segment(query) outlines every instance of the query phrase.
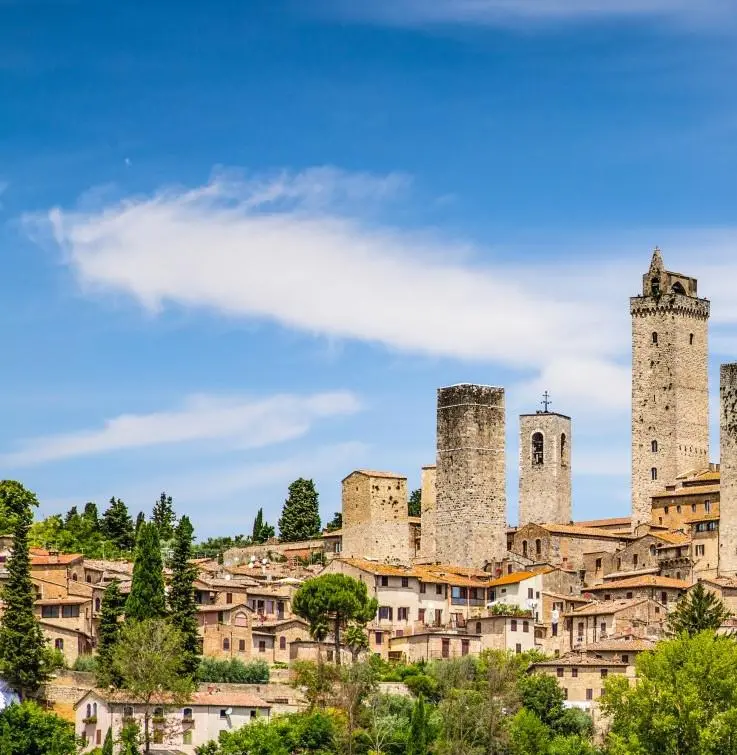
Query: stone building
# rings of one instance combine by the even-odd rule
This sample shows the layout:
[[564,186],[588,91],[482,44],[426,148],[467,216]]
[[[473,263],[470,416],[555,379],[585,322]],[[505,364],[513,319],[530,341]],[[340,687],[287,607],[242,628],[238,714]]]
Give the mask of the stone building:
[[357,470],[348,475],[342,482],[342,554],[346,556],[365,557],[383,561],[392,561],[408,564],[414,555],[413,536],[410,526],[408,508],[407,477],[380,471]]
[[421,485],[421,536],[420,557],[433,560],[436,552],[436,528],[435,524],[436,512],[436,465],[429,465],[422,468]]
[[665,270],[660,252],[655,249],[649,270],[643,277],[642,294],[631,298],[630,309],[632,320],[632,528],[651,523],[651,497],[684,473],[707,466],[709,458],[708,415],[708,322],[710,307],[708,300],[697,298],[697,279]]
[[520,415],[519,463],[519,524],[542,523],[570,524],[572,520],[571,501],[571,451],[572,429],[570,417],[547,411]]
[[481,567],[489,561],[501,561],[506,555],[505,401],[503,388],[469,384],[462,384],[439,389],[437,404],[437,455],[435,523],[436,559],[444,563]]
[[720,506],[719,539],[719,573],[726,576],[737,576],[737,363],[722,364],[720,372]]

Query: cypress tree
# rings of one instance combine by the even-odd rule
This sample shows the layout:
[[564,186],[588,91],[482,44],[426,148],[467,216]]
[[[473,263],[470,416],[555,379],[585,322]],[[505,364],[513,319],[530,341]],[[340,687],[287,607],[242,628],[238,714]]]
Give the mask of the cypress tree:
[[97,686],[103,688],[110,686],[118,687],[123,683],[113,665],[113,654],[119,636],[120,628],[119,620],[124,610],[125,601],[120,591],[117,580],[113,580],[107,587],[103,596],[98,634],[99,639],[97,660],[95,669]]
[[132,551],[135,543],[133,523],[125,504],[122,500],[112,497],[108,508],[105,512],[100,522],[100,527],[103,535],[122,551]]
[[263,527],[263,509],[260,507],[254,521],[252,533],[252,541],[255,543],[261,543],[261,531]]
[[290,484],[288,497],[284,504],[281,517],[278,522],[280,533],[280,539],[284,542],[292,542],[311,539],[319,537],[321,533],[321,522],[319,514],[318,495],[313,481],[300,478]]
[[131,590],[126,602],[125,611],[126,620],[140,621],[148,619],[163,618],[166,614],[166,607],[162,559],[157,527],[153,524],[144,522],[139,529],[139,535],[136,547],[132,579]]
[[427,732],[428,726],[427,715],[423,695],[420,694],[417,701],[414,706],[411,717],[410,734],[408,740],[407,755],[427,755],[428,751]]
[[142,511],[138,513],[135,524],[135,541],[137,542],[141,524],[145,522],[145,515]]
[[174,542],[171,563],[172,574],[168,599],[171,622],[181,632],[183,649],[182,672],[193,678],[200,664],[197,610],[195,599],[194,581],[197,577],[197,568],[191,561],[193,554],[193,528],[188,516],[182,516],[174,532]]
[[41,684],[48,679],[49,654],[41,628],[34,614],[35,589],[31,580],[28,535],[33,518],[32,507],[37,505],[37,498],[19,483],[12,481],[2,481],[0,485],[0,502],[13,518],[13,551],[7,562],[8,578],[2,590],[2,599],[5,605],[0,624],[0,675],[17,690],[22,699],[37,692]]
[[158,529],[159,537],[161,541],[165,541],[170,540],[173,536],[176,519],[173,507],[173,499],[164,492],[162,492],[158,501],[154,504],[151,521],[155,524]]
[[113,728],[109,727],[106,734],[103,745],[101,755],[114,755],[113,742],[112,729]]

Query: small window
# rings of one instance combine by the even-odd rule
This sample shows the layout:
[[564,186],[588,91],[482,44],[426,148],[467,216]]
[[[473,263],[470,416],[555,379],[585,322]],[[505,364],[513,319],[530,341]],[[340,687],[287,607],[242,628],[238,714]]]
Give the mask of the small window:
[[627,592],[626,595],[626,599],[632,599],[633,597],[633,593],[631,592]]
[[692,333],[690,334],[689,335],[689,345],[693,345],[694,343],[694,334]]
[[517,643],[515,646],[515,653],[517,654],[521,654],[522,650],[522,647],[520,643]]
[[101,608],[101,600],[98,596],[98,598],[95,598],[95,603],[94,601],[95,608],[95,612],[99,612]]
[[375,644],[378,645],[382,645],[383,641],[383,633],[381,632],[375,632]]
[[163,707],[155,707],[152,714],[153,718],[163,718],[164,716],[164,712]]
[[652,440],[651,445],[651,449],[653,453],[657,453],[658,451],[658,444],[657,440]]
[[244,652],[246,649],[246,643],[244,639],[240,639],[239,642],[239,652]]
[[258,649],[259,653],[265,653],[266,651],[266,641],[264,640],[260,640],[259,642]]
[[59,638],[56,638],[54,642],[54,646],[56,650],[58,650],[63,651],[64,647],[64,643],[63,639]]
[[697,509],[697,505],[696,504],[692,504],[691,507],[692,513],[696,513]]
[[388,586],[389,582],[389,580],[388,576],[381,576],[381,586],[385,587]]
[[510,622],[510,631],[515,632],[517,631],[517,620],[513,618]]
[[669,508],[670,507],[666,506],[664,508],[664,513],[667,514],[669,513]]
[[595,562],[595,568],[596,570],[600,570],[602,567],[602,560],[601,558],[597,558]]
[[589,700],[593,700],[593,689],[588,688],[590,689],[586,689],[586,700],[591,701]]
[[523,621],[522,626],[524,634],[525,633],[529,633],[529,621]]
[[556,674],[558,678],[563,678],[564,676],[564,668],[562,667],[558,667],[556,670]]
[[601,678],[606,678],[608,675],[608,669],[606,668],[602,668],[600,672]]
[[419,609],[418,610],[418,620],[419,622],[425,624],[426,610],[425,608],[421,608]]
[[561,465],[566,466],[567,464],[567,438],[564,432],[560,437],[560,459]]
[[681,512],[681,506],[679,505],[677,505],[676,510],[676,512],[680,514]]
[[409,585],[409,581],[408,577],[402,577],[401,580],[401,585],[403,588],[407,588]]
[[279,646],[280,650],[284,650],[286,649],[287,641],[285,636],[280,636],[279,641]]
[[233,603],[233,593],[227,591],[226,596],[226,604],[230,605],[231,604]]
[[528,553],[528,544],[526,540],[522,540],[522,553],[523,557],[527,557]]
[[255,710],[251,710],[250,713],[250,717],[251,719],[255,719],[257,716],[257,711]]
[[482,623],[480,622],[476,622],[475,629],[476,634],[481,634],[482,632]]
[[623,663],[629,663],[629,655],[627,654],[622,654],[621,659]]
[[133,717],[133,707],[129,705],[127,705],[123,707],[123,718],[126,719],[132,719]]
[[420,582],[419,586],[419,590],[420,594],[425,594],[426,592],[426,584],[422,582]]
[[533,465],[542,465],[544,460],[544,439],[542,433],[537,432],[532,435],[532,461]]
[[398,621],[409,621],[409,607],[398,607]]
[[608,593],[604,595],[604,600],[607,601],[611,600],[611,594],[608,594]]
[[193,709],[191,708],[184,708],[182,714],[182,718],[185,720],[191,720],[193,717]]
[[528,599],[533,599],[534,597],[534,589],[532,588],[528,588]]
[[658,343],[658,336],[657,332],[653,332],[652,335],[652,343],[655,345],[659,344]]
[[80,614],[80,609],[79,605],[66,605],[62,607],[62,618],[78,618]]
[[638,554],[633,554],[633,567],[637,567],[639,558],[638,559]]
[[651,480],[655,482],[658,478],[658,473],[657,468],[653,467],[652,469],[651,467]]
[[571,675],[573,678],[577,678],[578,676],[578,668],[574,667],[571,670]]
[[227,709],[220,709],[219,713],[219,717],[222,719],[227,719]]
[[470,646],[470,641],[467,639],[462,639],[461,644],[461,656],[465,656],[469,654]]
[[709,513],[711,509],[711,505],[710,501],[706,500],[705,502],[704,500],[704,507],[705,513]]
[[228,637],[224,638],[222,643],[223,647],[223,650],[228,651],[230,648],[230,641]]
[[78,575],[75,573],[73,573],[72,576],[72,581],[78,581]]
[[542,550],[542,544],[540,539],[536,539],[535,543],[535,547],[536,555],[540,557]]
[[443,585],[441,584],[436,584],[436,594],[441,595],[443,594]]

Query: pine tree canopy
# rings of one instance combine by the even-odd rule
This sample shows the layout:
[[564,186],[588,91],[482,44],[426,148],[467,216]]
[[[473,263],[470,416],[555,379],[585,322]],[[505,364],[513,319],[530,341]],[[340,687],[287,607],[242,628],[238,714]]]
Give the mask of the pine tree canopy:
[[280,534],[280,539],[284,542],[292,542],[311,539],[319,537],[321,533],[321,522],[319,512],[318,495],[313,481],[300,478],[290,484],[288,497],[284,504],[281,517],[278,522]]
[[160,541],[169,541],[173,536],[176,523],[176,517],[174,511],[172,497],[168,495],[163,491],[153,508],[151,520],[158,528]]
[[166,608],[163,566],[157,527],[152,523],[143,523],[140,528],[136,546],[131,588],[125,607],[125,620],[140,621],[161,618],[166,615]]
[[111,542],[119,549],[123,551],[132,551],[135,544],[133,523],[125,503],[121,500],[113,497],[100,522],[100,528],[105,538]]
[[15,481],[1,481],[0,486],[0,502],[11,515],[14,523],[12,552],[6,564],[8,576],[2,589],[4,608],[0,623],[0,676],[13,686],[23,699],[36,691],[49,675],[50,653],[46,645],[42,631],[34,613],[35,589],[31,579],[28,535],[33,516],[32,508],[38,505],[35,495]]
[[182,672],[191,677],[195,675],[200,664],[197,612],[195,597],[194,582],[198,575],[197,567],[192,563],[193,551],[193,528],[188,516],[182,516],[174,532],[174,542],[171,563],[172,573],[169,594],[169,609],[172,624],[178,628],[182,636]]
[[421,489],[415,489],[410,494],[408,502],[408,515],[412,517],[417,517],[421,516]]
[[673,635],[685,632],[691,637],[705,630],[717,631],[727,619],[731,617],[731,613],[714,593],[706,590],[700,581],[682,597],[675,609],[668,616],[668,629]]

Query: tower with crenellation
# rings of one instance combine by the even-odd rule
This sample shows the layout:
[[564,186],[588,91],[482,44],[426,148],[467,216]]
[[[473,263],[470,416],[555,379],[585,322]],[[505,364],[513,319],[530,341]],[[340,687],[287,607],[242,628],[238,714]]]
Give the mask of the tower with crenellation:
[[651,496],[674,482],[678,476],[707,466],[709,459],[708,406],[708,336],[709,300],[697,297],[697,279],[666,270],[659,249],[655,248],[648,272],[642,276],[642,294],[629,299],[632,324],[632,529],[651,522]]

